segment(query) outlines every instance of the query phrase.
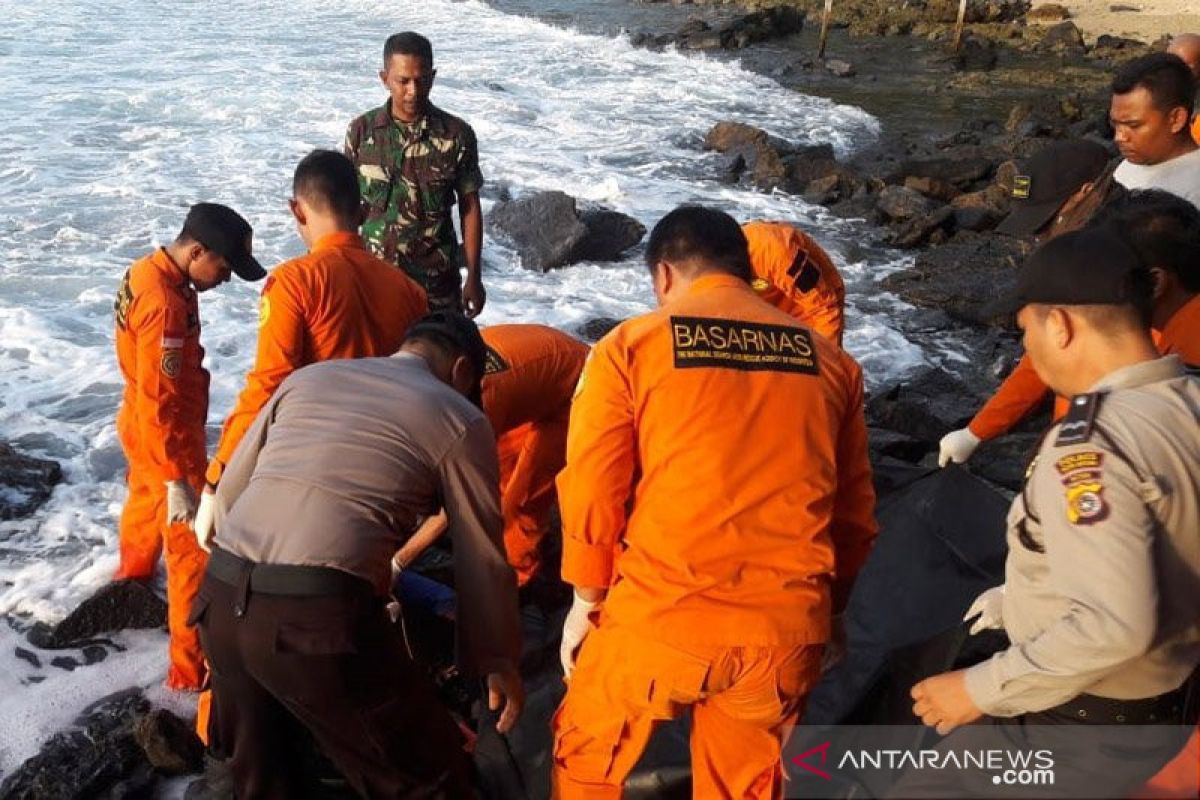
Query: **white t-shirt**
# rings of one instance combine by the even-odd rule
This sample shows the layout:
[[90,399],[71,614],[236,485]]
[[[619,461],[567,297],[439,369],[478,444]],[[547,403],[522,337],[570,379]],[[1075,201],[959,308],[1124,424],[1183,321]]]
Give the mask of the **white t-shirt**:
[[1186,199],[1200,208],[1200,148],[1188,154],[1154,165],[1135,165],[1124,159],[1114,172],[1114,177],[1118,183],[1130,190],[1143,189],[1160,189]]

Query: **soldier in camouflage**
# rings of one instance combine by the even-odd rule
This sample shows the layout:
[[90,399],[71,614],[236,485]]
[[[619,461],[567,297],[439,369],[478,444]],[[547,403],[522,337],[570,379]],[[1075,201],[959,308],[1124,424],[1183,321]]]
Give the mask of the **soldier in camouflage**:
[[[426,289],[431,309],[461,309],[472,318],[482,310],[486,297],[481,278],[482,213],[478,193],[483,183],[475,134],[468,124],[430,104],[428,97],[436,74],[430,41],[414,32],[391,35],[384,46],[384,67],[378,75],[391,95],[385,104],[356,118],[348,128],[344,152],[357,166],[364,205],[362,236],[374,254],[400,267]],[[449,211],[457,201],[464,241],[459,245]],[[466,266],[467,278],[460,288],[460,267]]]

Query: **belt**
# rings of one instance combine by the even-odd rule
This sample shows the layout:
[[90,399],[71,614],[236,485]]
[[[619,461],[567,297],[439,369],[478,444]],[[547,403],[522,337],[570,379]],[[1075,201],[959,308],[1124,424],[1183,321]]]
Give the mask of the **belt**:
[[1082,723],[1107,725],[1112,724],[1146,725],[1151,724],[1180,724],[1183,720],[1185,691],[1183,687],[1167,693],[1149,698],[1130,700],[1115,699],[1083,694],[1066,703],[1048,710],[1070,716]]
[[235,616],[244,615],[247,595],[251,592],[276,595],[301,596],[359,595],[372,597],[376,594],[369,582],[350,573],[328,567],[256,563],[214,547],[209,557],[207,571],[208,575],[235,588],[238,592],[238,600],[234,608]]

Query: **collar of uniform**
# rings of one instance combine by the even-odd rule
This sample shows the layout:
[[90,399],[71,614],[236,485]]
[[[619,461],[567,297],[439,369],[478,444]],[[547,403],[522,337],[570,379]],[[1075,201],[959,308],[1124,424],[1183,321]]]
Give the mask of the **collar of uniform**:
[[735,276],[725,273],[711,273],[695,279],[688,289],[688,295],[716,288],[739,288],[750,289],[745,281]]
[[1176,355],[1169,355],[1156,359],[1142,362],[1118,369],[1102,378],[1089,389],[1089,393],[1126,388],[1134,388],[1179,377],[1185,374],[1181,359]]
[[338,248],[354,247],[360,249],[366,249],[358,233],[351,231],[338,231],[326,235],[317,240],[311,248],[311,252],[315,253],[319,251]]
[[190,280],[185,272],[173,259],[164,247],[160,247],[151,256],[151,262],[168,280],[174,286],[183,290],[190,290]]
[[1200,323],[1200,295],[1196,295],[1176,312],[1167,322],[1160,333],[1161,346],[1168,352],[1177,352],[1180,348],[1180,344],[1189,338],[1189,334],[1193,335]]
[[394,358],[409,363],[415,366],[419,366],[423,370],[432,374],[431,368],[425,358],[418,354],[410,351],[405,351],[401,350],[391,356]]
[[[426,112],[419,120],[409,123],[398,123],[414,127],[418,132],[423,133],[428,129],[440,134],[446,133],[446,127],[443,112],[432,103],[428,103]],[[391,103],[390,99],[375,111],[372,127],[377,129],[386,128],[397,122],[391,115]]]

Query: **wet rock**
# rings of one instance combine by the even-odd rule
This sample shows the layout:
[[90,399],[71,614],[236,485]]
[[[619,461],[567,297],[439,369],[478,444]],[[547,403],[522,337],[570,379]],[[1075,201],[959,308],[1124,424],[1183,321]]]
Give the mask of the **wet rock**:
[[803,12],[792,6],[776,6],[738,16],[714,28],[705,20],[698,18],[691,19],[676,32],[675,41],[680,48],[698,50],[722,49],[737,50],[758,43],[793,35],[802,31],[805,18]]
[[81,655],[83,656],[85,665],[90,665],[102,662],[107,658],[108,651],[105,647],[98,645],[89,645],[82,648]]
[[885,429],[928,444],[935,444],[947,432],[963,425],[970,420],[984,399],[959,378],[939,368],[929,367],[873,396],[867,403],[866,414],[869,425]]
[[888,180],[889,183],[904,183],[909,178],[933,178],[960,188],[967,188],[976,182],[990,175],[993,169],[992,161],[982,156],[969,155],[965,156],[948,155],[943,157],[909,160],[901,163]]
[[29,631],[29,642],[42,649],[58,649],[75,646],[102,633],[133,628],[156,628],[166,625],[166,603],[141,581],[123,580],[107,584],[82,603],[61,622],[51,628],[36,626]]
[[933,177],[924,177],[910,176],[905,179],[904,186],[919,192],[928,197],[936,200],[949,201],[963,193],[949,182]]
[[787,142],[770,136],[759,128],[733,121],[721,121],[708,131],[704,141],[705,149],[724,153],[733,158],[740,158],[745,165],[739,174],[746,174],[757,188],[767,191],[782,187],[788,177],[788,166],[784,159],[786,155],[794,155],[795,151]]
[[1057,51],[1072,49],[1083,49],[1085,45],[1082,32],[1074,22],[1064,21],[1052,26],[1046,30],[1038,45],[1041,49]]
[[995,299],[1010,289],[1015,283],[1017,265],[1029,252],[1029,245],[1023,241],[990,233],[986,234],[964,231],[956,233],[947,243],[920,253],[913,267],[887,276],[880,282],[883,288],[894,292],[907,302],[922,308],[941,309],[955,319],[975,324],[1002,327],[1013,324],[1008,316],[993,316],[991,307]]
[[802,194],[807,202],[819,205],[827,205],[838,201],[841,197],[841,178],[836,173],[807,182]]
[[1037,6],[1030,10],[1026,16],[1027,20],[1035,22],[1059,22],[1068,20],[1072,17],[1068,9],[1061,5],[1054,3],[1048,3]]
[[645,232],[645,227],[632,218],[614,211],[596,207],[578,211],[575,198],[561,192],[552,191],[535,193],[509,202],[495,204],[488,217],[488,223],[496,234],[517,248],[523,268],[544,272],[584,260],[609,261],[617,259],[622,252],[640,241]]
[[49,498],[54,486],[62,480],[61,468],[57,462],[25,455],[15,450],[8,443],[0,442],[0,520],[22,519],[35,512]]
[[576,332],[587,341],[592,342],[596,342],[624,320],[608,317],[598,317],[586,320],[583,324],[576,328]]
[[902,222],[927,215],[934,209],[934,202],[916,190],[901,186],[887,186],[879,194],[877,201],[877,209],[890,220]]
[[150,708],[140,689],[132,688],[108,696],[87,707],[75,721],[72,728],[54,735],[37,754],[22,764],[0,784],[0,796],[9,800],[43,800],[47,798],[89,798],[112,797],[115,790],[119,796],[130,797],[130,779],[146,764],[145,758],[132,733],[135,720]]
[[960,195],[952,200],[950,204],[956,211],[968,209],[982,210],[999,221],[1010,211],[1010,193],[1002,185],[992,184],[985,189]]
[[14,655],[18,658],[28,663],[34,667],[40,669],[42,665],[39,657],[33,652],[21,647],[14,648]]
[[996,44],[990,40],[975,36],[964,37],[959,49],[952,57],[952,64],[958,71],[992,71],[996,66],[999,58]]
[[1114,5],[1110,5],[1109,10],[1112,13],[1136,13],[1141,11],[1141,8],[1136,6],[1121,4],[1116,4]]
[[80,662],[74,658],[67,656],[54,657],[50,662],[51,666],[70,672],[80,666]]
[[911,220],[896,230],[891,236],[890,241],[894,246],[902,248],[914,248],[926,245],[933,241],[944,240],[945,236],[953,227],[956,219],[954,209],[948,206],[943,206],[932,213],[917,219]]
[[1141,49],[1147,47],[1144,43],[1134,39],[1105,34],[1101,34],[1098,38],[1093,48],[1097,50],[1120,50]]
[[200,772],[204,747],[191,727],[169,711],[162,709],[155,709],[136,721],[133,727],[133,735],[145,753],[147,759],[152,766],[170,775],[177,775]]
[[953,208],[952,213],[954,227],[958,230],[963,230],[979,232],[991,230],[998,225],[1004,215],[998,215],[989,208],[977,207],[967,207],[965,208]]
[[837,77],[852,77],[857,74],[856,68],[848,61],[837,59],[826,60],[825,67],[828,72]]

